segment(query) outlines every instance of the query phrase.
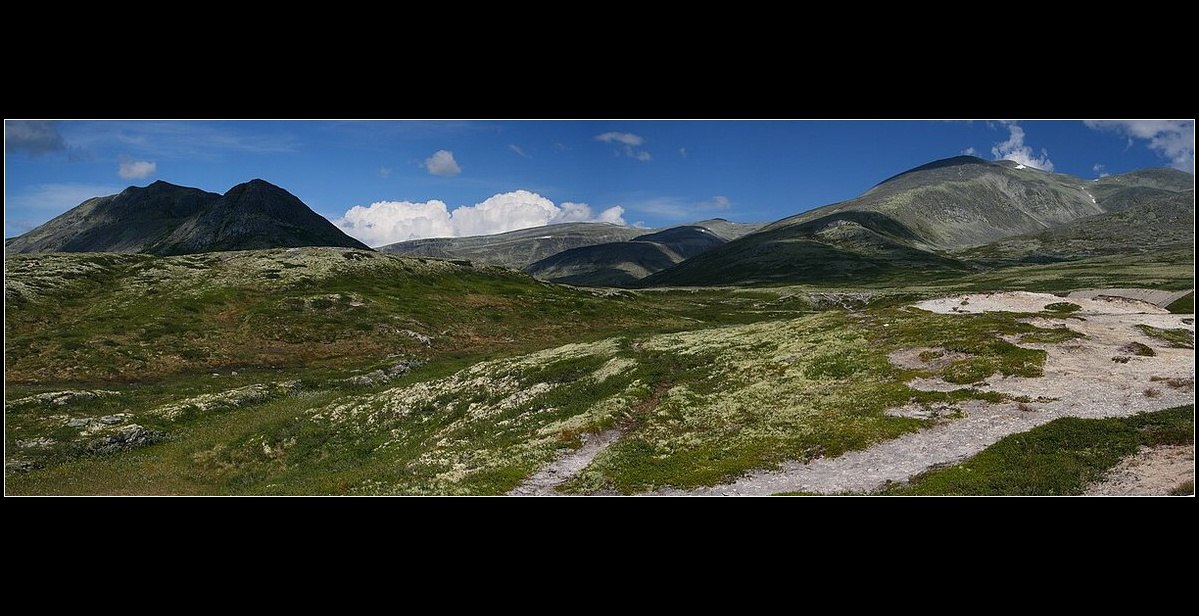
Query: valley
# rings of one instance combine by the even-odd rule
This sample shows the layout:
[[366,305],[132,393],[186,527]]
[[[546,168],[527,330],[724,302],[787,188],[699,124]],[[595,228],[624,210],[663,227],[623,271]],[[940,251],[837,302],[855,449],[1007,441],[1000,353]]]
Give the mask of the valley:
[[9,495],[841,495],[1138,493],[1143,469],[1156,468],[1150,493],[1194,490],[1194,183],[1191,174],[1162,168],[1089,180],[966,155],[930,163],[884,180],[858,197],[763,224],[740,224],[719,217],[651,230],[598,222],[553,224],[490,235],[417,239],[368,249],[283,189],[256,179],[220,195],[160,182],[94,199],[5,244],[5,490]]

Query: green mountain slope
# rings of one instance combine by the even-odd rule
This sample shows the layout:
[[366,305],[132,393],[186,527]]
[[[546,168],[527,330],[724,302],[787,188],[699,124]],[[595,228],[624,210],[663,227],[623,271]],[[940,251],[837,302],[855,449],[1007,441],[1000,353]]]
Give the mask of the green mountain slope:
[[232,187],[224,196],[158,181],[144,188],[130,187],[118,194],[91,199],[23,235],[5,241],[5,253],[72,252],[128,252],[167,255],[216,251],[308,246],[367,247],[344,233],[285,190],[259,179]]

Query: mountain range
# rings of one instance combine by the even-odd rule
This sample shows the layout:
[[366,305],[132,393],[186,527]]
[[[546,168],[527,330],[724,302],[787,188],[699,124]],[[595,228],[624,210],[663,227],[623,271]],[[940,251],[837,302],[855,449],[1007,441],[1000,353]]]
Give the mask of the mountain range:
[[[643,279],[641,286],[691,286],[777,284],[877,280],[901,274],[909,278],[939,278],[988,267],[995,256],[1010,255],[1006,263],[1043,261],[1037,247],[1048,247],[1058,260],[1139,250],[1142,245],[1126,236],[1141,233],[1163,245],[1194,240],[1194,176],[1171,168],[1139,171],[1089,182],[1073,176],[1043,171],[1008,161],[985,161],[976,157],[962,156],[930,163],[887,179],[855,199],[817,208],[776,222],[725,245]],[[1069,247],[1062,241],[1071,236],[1089,245]],[[1004,251],[1001,245],[1024,246]],[[995,255],[980,247],[995,246]],[[1135,219],[1140,226],[1126,228]]]
[[60,252],[125,252],[173,255],[216,251],[309,246],[331,246],[367,249],[365,245],[350,237],[284,189],[259,178],[233,187],[223,195],[158,181],[143,188],[130,187],[115,195],[92,198],[29,232],[5,242],[5,253]]
[[[1149,169],[1087,181],[1074,176],[1043,171],[1013,162],[959,156],[923,165],[888,178],[856,198],[820,207],[763,226],[714,219],[673,227],[648,230],[601,223],[558,224],[486,236],[410,240],[377,248],[383,253],[457,260],[521,269],[541,280],[578,285],[631,287],[757,285],[887,280],[898,275],[910,280],[945,278],[993,268],[1192,246],[1194,235],[1194,177],[1174,169]],[[22,236],[6,240],[5,252],[137,252],[165,255],[302,246],[329,246],[367,249],[283,189],[258,179],[237,186],[222,195],[159,181],[144,188],[130,187],[116,195],[93,198]]]

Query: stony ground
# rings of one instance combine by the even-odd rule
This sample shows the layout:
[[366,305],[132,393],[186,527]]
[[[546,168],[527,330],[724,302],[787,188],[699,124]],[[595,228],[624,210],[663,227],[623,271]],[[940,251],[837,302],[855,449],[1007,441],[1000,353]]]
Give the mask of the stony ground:
[[1153,496],[1168,495],[1190,481],[1192,494],[1195,475],[1195,449],[1193,445],[1178,446],[1144,447],[1112,469],[1104,480],[1091,485],[1085,493],[1089,495],[1116,496]]

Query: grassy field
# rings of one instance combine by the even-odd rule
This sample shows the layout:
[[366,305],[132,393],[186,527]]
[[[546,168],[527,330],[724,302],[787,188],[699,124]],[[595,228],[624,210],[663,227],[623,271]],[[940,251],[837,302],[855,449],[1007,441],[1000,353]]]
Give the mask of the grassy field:
[[[884,415],[888,407],[974,398],[997,401],[997,395],[970,387],[991,374],[1038,376],[1046,354],[1003,340],[1060,344],[1077,333],[1034,328],[1012,314],[934,315],[906,307],[912,300],[966,287],[1006,284],[1002,278],[895,288],[788,287],[744,289],[583,290],[544,284],[514,271],[340,249],[295,249],[167,257],[136,255],[28,255],[6,259],[6,489],[12,494],[501,494],[588,434],[618,426],[625,435],[561,489],[573,493],[636,493],[662,488],[714,485],[755,469],[858,449],[924,426],[923,420]],[[915,347],[955,358],[921,370],[896,368],[887,361],[888,352]],[[904,385],[912,377],[938,377],[961,387],[954,392],[919,392]],[[1117,280],[1138,273],[1141,264],[1094,262],[1090,272]],[[1038,280],[1054,287],[1071,279],[1092,283],[1077,270],[1048,270]],[[1158,276],[1179,285],[1181,269],[1170,264]]]
[[1123,458],[1135,453],[1140,446],[1194,445],[1194,407],[1190,405],[1123,418],[1094,419],[1062,418],[1024,433],[1008,436],[965,462],[919,475],[908,484],[891,486],[885,493],[895,495],[1066,495],[1081,494],[1089,483],[1099,480]]
[[[1045,353],[1005,343],[997,335],[1049,333],[1018,322],[1014,315],[946,316],[885,306],[862,313],[830,310],[795,318],[674,333],[613,337],[480,362],[432,362],[390,385],[359,387],[313,380],[254,389],[255,374],[240,374],[223,385],[238,385],[213,396],[205,376],[177,377],[94,399],[82,397],[60,404],[28,401],[10,415],[9,446],[42,468],[8,475],[9,493],[426,494],[491,494],[504,493],[563,449],[579,445],[579,435],[619,425],[626,435],[564,489],[575,493],[608,492],[634,493],[667,486],[686,487],[715,484],[755,468],[860,448],[923,426],[921,420],[884,416],[885,408],[902,404],[998,396],[971,390],[969,384],[996,372],[1029,376],[1038,375]],[[94,444],[115,429],[89,425],[82,430],[65,426],[68,420],[107,418],[118,411],[130,415],[121,419],[162,435],[161,442],[108,454],[96,454]],[[934,370],[904,370],[887,363],[889,351],[919,345],[940,345],[963,356]],[[938,376],[963,385],[956,393],[918,392],[903,384],[914,376]],[[49,438],[35,449],[21,444]]]

